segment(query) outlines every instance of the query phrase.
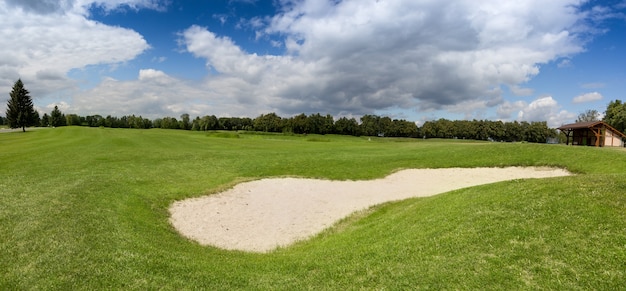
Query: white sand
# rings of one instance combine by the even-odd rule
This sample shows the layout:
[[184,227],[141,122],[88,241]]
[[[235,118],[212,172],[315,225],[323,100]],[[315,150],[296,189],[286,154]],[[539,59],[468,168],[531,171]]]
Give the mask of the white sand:
[[515,179],[565,176],[571,174],[563,169],[507,167],[509,168],[437,169],[413,169],[400,171],[381,179],[366,181],[337,181],[291,178],[279,178],[265,179],[238,184],[234,188],[218,194],[176,202],[170,207],[171,223],[181,234],[202,244],[214,246],[225,249],[255,252],[266,252],[312,236],[331,226],[339,220],[355,212],[381,203],[415,197],[424,197],[472,186]]

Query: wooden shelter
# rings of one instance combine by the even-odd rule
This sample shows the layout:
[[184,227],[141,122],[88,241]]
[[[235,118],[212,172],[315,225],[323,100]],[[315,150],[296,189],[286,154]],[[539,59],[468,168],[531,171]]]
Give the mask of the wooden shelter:
[[566,144],[569,144],[570,137],[573,145],[593,146],[600,147],[605,146],[624,147],[624,140],[626,139],[626,135],[602,121],[594,121],[590,122],[583,122],[563,125],[563,126],[557,128],[567,136]]

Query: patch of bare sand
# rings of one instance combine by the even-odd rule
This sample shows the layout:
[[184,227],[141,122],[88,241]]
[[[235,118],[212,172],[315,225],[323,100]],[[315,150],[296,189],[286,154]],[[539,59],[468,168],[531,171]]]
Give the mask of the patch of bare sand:
[[409,198],[430,196],[462,188],[508,180],[531,178],[544,178],[571,175],[566,170],[550,168],[535,168],[509,167],[507,168],[484,168],[412,169],[399,171],[381,179],[365,181],[338,181],[292,178],[271,178],[242,183],[222,193],[176,202],[170,208],[170,222],[184,236],[203,244],[231,250],[240,250],[254,252],[266,252],[310,237],[331,226],[339,220],[355,212],[381,203]]

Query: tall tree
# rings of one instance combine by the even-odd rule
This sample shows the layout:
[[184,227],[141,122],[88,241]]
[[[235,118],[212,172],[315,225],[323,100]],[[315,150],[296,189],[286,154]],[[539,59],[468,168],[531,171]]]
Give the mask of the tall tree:
[[78,125],[82,125],[81,124],[80,116],[79,116],[76,114],[69,114],[65,116],[66,123],[65,124],[69,126],[75,125],[74,126]]
[[6,117],[9,127],[14,128],[22,128],[25,133],[25,127],[36,125],[38,121],[38,114],[34,111],[33,103],[28,91],[25,88],[20,78],[15,83],[10,94],[10,98],[8,101],[6,113]]
[[307,116],[303,113],[291,118],[290,121],[290,126],[293,133],[300,134],[309,133],[310,131]]
[[277,115],[277,114],[273,112],[268,114],[262,114],[253,120],[253,124],[255,131],[274,132],[281,132],[283,128],[282,123],[282,118]]
[[584,112],[579,114],[577,119],[576,122],[586,122],[599,121],[600,114],[597,110],[591,109],[589,109]]
[[436,136],[436,132],[435,121],[426,121],[422,126],[421,131],[423,135],[424,138],[435,138]]
[[625,132],[626,128],[626,103],[624,103],[620,100],[616,100],[610,102],[607,107],[604,118],[605,122],[621,132]]
[[346,117],[342,117],[336,121],[335,124],[336,129],[337,133],[345,135],[358,135],[359,131],[359,127],[358,123],[355,118],[351,118],[349,119]]
[[380,116],[374,115],[369,115],[369,114],[361,117],[360,132],[361,132],[366,136],[375,136],[382,132],[380,126]]
[[180,118],[181,118],[179,127],[180,129],[189,130],[191,127],[190,118],[189,114],[185,113],[180,116]]

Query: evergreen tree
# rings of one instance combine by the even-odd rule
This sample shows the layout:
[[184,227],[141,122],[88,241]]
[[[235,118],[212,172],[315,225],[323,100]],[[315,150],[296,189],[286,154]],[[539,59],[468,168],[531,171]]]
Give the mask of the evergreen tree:
[[63,126],[66,124],[66,120],[65,115],[57,108],[59,107],[55,105],[55,106],[51,113],[50,118],[50,125],[54,127]]
[[40,126],[44,127],[48,127],[50,124],[50,116],[46,113],[45,112],[41,119]]
[[25,88],[20,78],[15,83],[10,94],[10,98],[8,101],[6,113],[6,117],[9,127],[14,128],[22,128],[25,133],[25,127],[36,125],[38,121],[38,114],[34,111],[33,103],[28,91]]

